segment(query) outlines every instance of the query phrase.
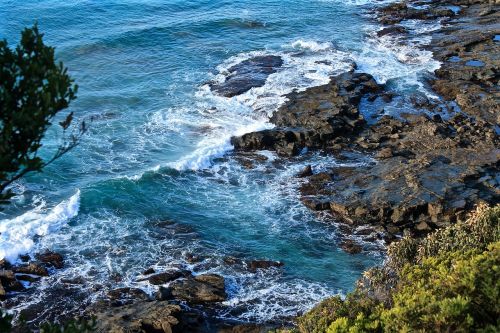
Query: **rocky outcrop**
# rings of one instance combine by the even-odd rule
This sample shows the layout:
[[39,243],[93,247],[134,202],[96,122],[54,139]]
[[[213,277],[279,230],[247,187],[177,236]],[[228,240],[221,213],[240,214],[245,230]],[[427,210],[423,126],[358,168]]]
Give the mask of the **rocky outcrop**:
[[267,269],[275,267],[276,268],[284,266],[284,263],[279,261],[259,260],[253,260],[248,263],[249,270],[252,272],[256,272],[259,269]]
[[267,56],[258,56],[243,61],[231,67],[227,71],[227,75],[224,82],[218,83],[210,83],[210,89],[219,95],[226,97],[233,97],[244,93],[253,88],[264,86],[268,76],[276,72],[278,68],[283,65],[283,59],[279,56],[269,55]]
[[10,292],[18,292],[26,290],[26,289],[22,282],[30,284],[40,281],[42,277],[46,277],[49,276],[49,270],[53,268],[59,268],[63,267],[63,257],[57,253],[48,251],[42,254],[35,254],[36,261],[31,261],[32,258],[28,255],[20,255],[21,263],[11,264],[5,260],[0,260],[0,300],[7,298]]
[[61,254],[50,251],[49,251],[42,253],[35,256],[36,259],[42,263],[47,264],[45,265],[51,266],[55,268],[60,269],[64,267],[64,262],[63,258]]
[[87,313],[94,317],[97,325],[97,332],[116,333],[128,333],[132,332],[143,333],[149,333],[153,332],[164,333],[172,333],[175,327],[179,322],[178,318],[182,308],[178,305],[170,304],[163,302],[140,302],[119,307],[96,307]]
[[[312,210],[328,212],[351,227],[351,234],[360,225],[373,225],[385,231],[389,240],[402,233],[421,235],[464,218],[465,214],[479,202],[500,203],[499,149],[498,128],[500,121],[498,75],[500,48],[498,22],[500,18],[498,3],[485,1],[454,0],[427,2],[426,7],[405,3],[390,4],[378,12],[378,19],[384,26],[377,35],[405,35],[410,33],[401,22],[405,20],[440,20],[447,23],[443,28],[432,33],[432,42],[429,48],[443,64],[430,83],[436,92],[452,103],[442,104],[421,94],[399,97],[413,103],[415,109],[427,111],[427,115],[403,114],[398,118],[385,116],[369,126],[359,113],[359,102],[364,96],[369,103],[379,98],[389,104],[394,98],[394,92],[384,90],[367,74],[349,72],[332,78],[329,84],[288,95],[288,101],[276,111],[271,120],[277,128],[248,134],[231,139],[236,151],[275,150],[280,156],[292,156],[304,152],[304,148],[317,149],[342,157],[342,152],[355,150],[373,157],[373,162],[353,167],[333,167],[317,174],[312,174],[313,168],[308,168],[297,176],[308,179],[300,187],[303,203]],[[340,243],[346,251],[353,253],[360,251],[360,247],[348,240]]]
[[221,276],[214,274],[204,274],[193,277],[190,277],[174,281],[170,286],[172,296],[177,299],[184,300],[191,304],[204,303],[221,302],[227,299],[227,295],[225,291],[224,278]]
[[240,137],[233,137],[231,141],[237,151],[274,150],[281,156],[293,156],[299,154],[303,148],[323,148],[334,143],[337,138],[341,140],[358,132],[363,126],[365,122],[358,108],[361,98],[367,94],[380,92],[381,88],[369,74],[349,72],[334,77],[329,84],[308,89],[303,92],[293,92],[287,96],[288,101],[275,112],[270,121],[277,126],[273,129],[250,133],[244,135]]
[[493,124],[500,124],[500,90],[498,89],[500,77],[500,60],[497,55],[500,54],[500,40],[496,39],[500,32],[498,24],[500,17],[499,5],[478,4],[471,6],[464,7],[461,14],[463,18],[445,27],[435,34],[429,48],[442,63],[441,68],[436,71],[436,78],[433,83],[433,88],[447,100],[455,102],[461,110],[469,115]]

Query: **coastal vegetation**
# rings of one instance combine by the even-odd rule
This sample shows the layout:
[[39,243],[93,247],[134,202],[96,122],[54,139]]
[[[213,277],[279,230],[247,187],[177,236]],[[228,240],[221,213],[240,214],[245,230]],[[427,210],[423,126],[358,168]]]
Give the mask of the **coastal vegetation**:
[[467,332],[471,331],[484,332],[497,332],[500,328],[500,268],[500,205],[490,208],[481,204],[468,220],[436,231],[421,239],[405,237],[389,247],[387,261],[383,267],[374,268],[366,272],[354,291],[343,299],[337,296],[326,300],[304,315],[298,318],[296,331],[303,333],[338,332]]

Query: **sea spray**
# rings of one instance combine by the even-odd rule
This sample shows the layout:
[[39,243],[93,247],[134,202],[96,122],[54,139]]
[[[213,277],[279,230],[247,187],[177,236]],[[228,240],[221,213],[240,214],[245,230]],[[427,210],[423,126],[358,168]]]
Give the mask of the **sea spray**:
[[80,203],[80,189],[75,194],[67,200],[60,203],[51,209],[47,210],[44,202],[30,211],[11,219],[0,220],[0,260],[5,259],[10,262],[16,261],[19,255],[28,253],[34,247],[34,236],[43,236],[57,231],[67,224],[67,222],[78,214]]

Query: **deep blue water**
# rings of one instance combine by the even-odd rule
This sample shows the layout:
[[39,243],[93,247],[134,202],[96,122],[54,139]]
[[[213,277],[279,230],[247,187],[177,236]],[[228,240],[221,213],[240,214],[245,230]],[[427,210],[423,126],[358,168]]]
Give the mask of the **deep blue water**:
[[[209,271],[225,275],[229,291],[228,309],[220,313],[225,316],[254,320],[275,319],[305,310],[326,296],[350,291],[363,270],[380,262],[383,257],[375,250],[352,256],[339,249],[337,227],[302,207],[297,189],[301,182],[293,176],[305,165],[312,163],[316,171],[339,161],[317,155],[306,155],[291,163],[279,160],[270,152],[262,152],[269,159],[250,171],[231,156],[230,136],[269,126],[268,117],[290,91],[328,82],[328,76],[347,70],[355,60],[360,71],[366,71],[397,89],[420,89],[422,85],[417,80],[421,73],[436,66],[425,52],[419,52],[411,45],[400,46],[373,39],[373,32],[378,28],[362,13],[372,2],[312,0],[172,1],[1,1],[0,6],[0,36],[13,45],[18,42],[20,29],[37,21],[47,44],[56,46],[58,59],[62,60],[79,86],[78,99],[69,107],[80,119],[94,117],[90,130],[77,148],[39,174],[31,175],[14,186],[18,194],[12,206],[0,215],[0,256],[15,258],[18,253],[49,248],[63,253],[68,263],[66,268],[33,288],[39,296],[31,302],[42,304],[55,297],[50,289],[63,277],[82,276],[87,282],[81,287],[85,290],[101,285],[100,292],[123,285],[133,285],[152,291],[153,287],[136,281],[144,269],[154,266],[159,270],[179,266],[189,267],[197,273]],[[279,54],[286,60],[284,67],[269,78],[265,86],[231,99],[214,96],[206,84],[209,80],[223,80],[225,68],[256,54]],[[284,261],[284,269],[253,273],[223,263],[227,255],[247,260],[264,258]],[[43,155],[50,156],[60,139],[56,129],[52,129],[45,140]],[[189,252],[206,258],[201,264],[191,265],[185,259]],[[364,163],[368,158],[360,157],[343,163]]]

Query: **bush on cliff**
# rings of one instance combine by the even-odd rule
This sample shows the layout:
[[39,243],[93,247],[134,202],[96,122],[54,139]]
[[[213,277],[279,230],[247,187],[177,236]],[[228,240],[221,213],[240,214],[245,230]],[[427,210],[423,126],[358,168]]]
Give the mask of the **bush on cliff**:
[[466,221],[437,231],[423,239],[405,238],[391,245],[388,252],[388,259],[384,267],[372,269],[360,280],[356,289],[343,300],[338,296],[326,300],[297,320],[297,331],[306,333],[335,332],[466,332],[470,331],[487,332],[496,332],[500,330],[500,231],[499,223],[500,205],[493,208],[482,206]]

